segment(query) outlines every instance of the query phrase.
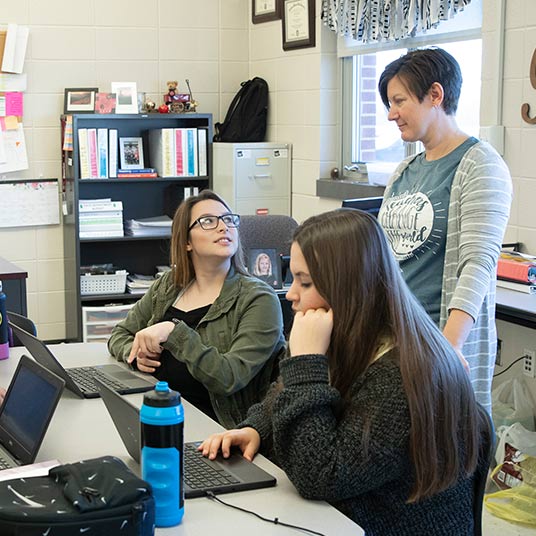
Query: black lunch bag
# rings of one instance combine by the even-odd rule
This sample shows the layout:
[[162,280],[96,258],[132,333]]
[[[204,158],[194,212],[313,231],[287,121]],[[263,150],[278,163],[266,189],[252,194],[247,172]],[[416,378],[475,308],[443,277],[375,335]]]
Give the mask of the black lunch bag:
[[75,534],[83,536],[109,536],[115,534],[123,536],[148,536],[154,534],[155,506],[150,485],[132,473],[122,461],[114,457],[107,456],[52,468],[47,476],[15,479],[0,482],[0,536],[71,536]]

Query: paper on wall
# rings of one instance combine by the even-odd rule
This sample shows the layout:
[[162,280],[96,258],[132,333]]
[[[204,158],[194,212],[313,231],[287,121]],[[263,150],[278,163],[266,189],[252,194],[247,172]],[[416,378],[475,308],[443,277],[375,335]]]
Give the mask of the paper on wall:
[[1,128],[1,135],[3,139],[3,143],[5,152],[5,162],[0,164],[0,173],[4,173],[28,169],[28,163],[26,146],[22,122],[18,124],[17,128],[13,130],[9,130],[5,128],[5,122],[2,117],[0,122]]
[[26,73],[18,74],[0,73],[0,91],[6,92],[11,91],[26,91],[27,87],[27,77]]
[[7,34],[4,47],[4,52],[1,70],[5,72],[22,74],[29,32],[29,28],[25,26],[21,26],[11,23],[8,25]]

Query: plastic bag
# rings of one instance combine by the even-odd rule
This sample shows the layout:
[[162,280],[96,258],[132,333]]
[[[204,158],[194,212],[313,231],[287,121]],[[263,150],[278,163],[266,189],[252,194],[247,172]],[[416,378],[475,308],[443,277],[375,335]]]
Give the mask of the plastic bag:
[[536,488],[523,484],[517,487],[486,495],[484,499],[485,504],[489,511],[496,516],[513,522],[517,522],[536,526]]
[[491,474],[491,479],[501,490],[486,495],[484,499],[485,505],[492,514],[507,520],[536,526],[536,433],[525,429],[520,423],[515,423],[509,427],[503,426],[497,430],[499,441],[495,456],[498,464]]
[[520,423],[528,430],[534,431],[534,415],[531,400],[522,382],[515,378],[506,381],[497,386],[492,392],[492,411],[494,424],[497,430],[501,426],[509,426],[516,422]]

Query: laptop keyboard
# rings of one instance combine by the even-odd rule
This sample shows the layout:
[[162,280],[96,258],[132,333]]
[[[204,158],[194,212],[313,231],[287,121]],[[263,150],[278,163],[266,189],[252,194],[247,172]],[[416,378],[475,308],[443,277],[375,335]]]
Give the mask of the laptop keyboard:
[[13,465],[3,458],[0,457],[0,470],[8,469],[13,467]]
[[76,384],[84,391],[95,392],[97,388],[93,380],[96,377],[103,383],[112,389],[116,391],[127,388],[126,385],[108,376],[98,369],[94,367],[78,367],[76,368],[71,368],[67,371]]
[[195,445],[184,444],[184,475],[185,483],[192,489],[214,488],[232,484],[241,482],[224,469],[214,467],[207,458],[206,458],[197,450]]

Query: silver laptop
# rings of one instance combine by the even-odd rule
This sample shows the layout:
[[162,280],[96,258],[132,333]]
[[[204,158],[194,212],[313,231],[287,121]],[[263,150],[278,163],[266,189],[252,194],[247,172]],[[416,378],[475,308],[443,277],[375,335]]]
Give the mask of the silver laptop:
[[[184,494],[186,499],[206,496],[208,490],[216,494],[234,492],[270,487],[276,485],[276,479],[253,463],[248,461],[239,452],[233,452],[229,458],[218,457],[214,460],[210,460],[204,457],[197,449],[200,442],[192,442],[184,444]],[[130,456],[140,464],[140,431],[139,410],[123,397],[102,383],[96,380],[103,401]]]
[[28,357],[23,355],[20,360],[7,392],[3,403],[0,407],[0,470],[12,468],[33,463],[36,457],[64,387],[65,383],[62,379]]
[[114,364],[70,368],[66,369],[62,366],[49,349],[46,344],[33,335],[10,322],[8,323],[20,341],[28,350],[34,359],[56,375],[64,379],[66,388],[81,398],[96,398],[100,396],[99,392],[94,382],[95,377],[99,378],[113,389],[123,394],[143,392],[153,389],[156,380],[149,381],[142,378],[122,366]]

